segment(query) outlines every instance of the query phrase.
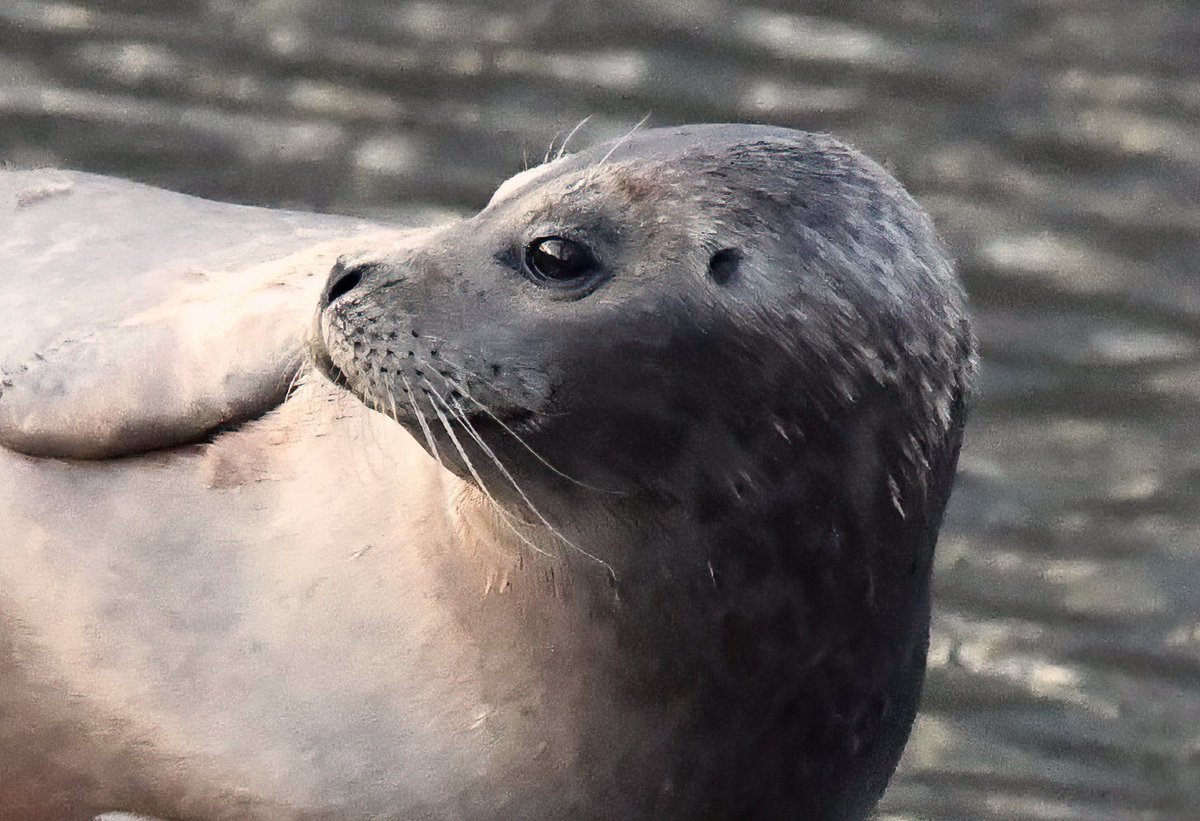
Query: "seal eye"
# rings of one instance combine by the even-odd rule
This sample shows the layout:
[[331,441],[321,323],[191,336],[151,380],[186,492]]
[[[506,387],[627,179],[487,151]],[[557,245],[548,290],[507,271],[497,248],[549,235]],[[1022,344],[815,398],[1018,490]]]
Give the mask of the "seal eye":
[[533,240],[526,249],[525,258],[525,266],[532,280],[541,284],[556,285],[571,285],[591,276],[597,270],[597,262],[586,246],[575,241],[559,237],[546,237]]

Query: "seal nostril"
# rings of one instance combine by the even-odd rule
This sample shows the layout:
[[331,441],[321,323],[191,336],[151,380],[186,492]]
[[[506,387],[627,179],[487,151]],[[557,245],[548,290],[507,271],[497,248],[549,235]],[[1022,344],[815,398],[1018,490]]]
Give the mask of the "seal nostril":
[[354,268],[347,272],[341,277],[334,282],[330,288],[327,300],[327,304],[331,304],[344,295],[358,286],[362,279],[362,268]]

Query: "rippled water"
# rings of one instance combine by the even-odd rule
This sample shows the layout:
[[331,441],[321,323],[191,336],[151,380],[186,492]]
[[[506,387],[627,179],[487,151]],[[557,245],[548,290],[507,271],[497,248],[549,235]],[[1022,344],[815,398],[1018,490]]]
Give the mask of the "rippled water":
[[84,4],[1,0],[0,5],[0,157],[19,164],[53,164],[113,173],[215,198],[383,216],[477,208],[496,185],[590,113],[579,145],[616,136],[651,111],[651,124],[745,119],[838,133],[885,162],[935,215],[958,258],[975,306],[985,362],[983,382],[937,562],[937,603],[927,696],[910,747],[881,809],[887,819],[1200,819],[1200,197],[1200,5],[1194,2],[1040,1],[739,3],[734,0],[415,2],[308,0],[93,0]]

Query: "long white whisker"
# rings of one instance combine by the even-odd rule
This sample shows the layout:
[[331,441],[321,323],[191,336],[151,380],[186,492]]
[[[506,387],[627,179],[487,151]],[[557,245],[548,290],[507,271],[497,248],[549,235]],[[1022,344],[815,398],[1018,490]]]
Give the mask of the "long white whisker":
[[[517,441],[546,468],[563,479],[583,488],[598,492],[616,495],[627,495],[622,491],[597,487],[579,480],[565,473],[553,465],[507,424],[476,398],[460,390],[460,394],[475,404],[507,433]],[[461,405],[455,402],[461,411]]]
[[535,544],[517,529],[516,525],[512,522],[508,514],[494,497],[472,463],[454,432],[450,423],[444,414],[433,400],[435,394],[431,391],[429,395],[431,399],[431,406],[471,475],[475,480],[480,489],[493,505],[503,521],[521,541],[536,552],[552,560],[558,558]]
[[302,366],[297,368],[290,381],[286,392],[285,393],[285,401],[293,396],[299,385],[304,373],[304,369]]
[[589,114],[578,123],[567,135],[564,139],[559,149],[555,158],[556,160],[562,158],[569,142],[576,133],[591,119],[593,115]]
[[548,162],[551,154],[554,152],[556,142],[562,132],[560,128],[554,136],[543,158],[542,165]]
[[480,448],[492,461],[516,491],[529,509],[549,531],[565,544],[605,568],[615,582],[616,575],[611,566],[605,561],[575,544],[555,528],[537,508],[498,457],[477,432],[464,413],[460,411],[458,415],[438,394],[435,388],[426,380],[424,385],[430,391],[431,401],[439,417],[443,416],[437,406],[439,402],[461,423]]
[[[378,450],[381,447],[376,433],[374,417],[369,416],[364,420],[373,443]],[[381,401],[377,396],[371,396],[369,406],[377,414],[386,418],[387,414],[383,407]],[[373,390],[378,387],[372,377],[370,384]]]
[[427,420],[419,407],[411,384],[404,374],[399,374],[407,391],[408,398],[431,453],[437,464],[443,465],[440,455]]
[[593,170],[589,175],[589,182],[593,179],[595,175],[603,165],[641,126],[647,122],[651,115],[649,111],[634,127],[617,141],[601,159],[593,166]]
[[[599,488],[576,479],[565,473],[553,465],[508,425],[479,400],[470,394],[464,385],[456,380],[438,371],[419,357],[415,357],[417,361],[423,367],[438,373],[440,377],[453,389],[476,405],[503,429],[517,441],[548,469],[562,478],[576,485],[590,490],[617,495],[626,495],[621,491]],[[461,405],[458,410],[462,411]]]
[[389,402],[392,420],[399,423],[398,412],[394,394],[395,390],[394,384],[388,377],[381,374],[387,389],[387,397]]
[[284,401],[292,397],[306,374],[306,365],[309,361],[309,352],[306,345],[292,354],[287,361],[287,367],[294,369],[284,396]]

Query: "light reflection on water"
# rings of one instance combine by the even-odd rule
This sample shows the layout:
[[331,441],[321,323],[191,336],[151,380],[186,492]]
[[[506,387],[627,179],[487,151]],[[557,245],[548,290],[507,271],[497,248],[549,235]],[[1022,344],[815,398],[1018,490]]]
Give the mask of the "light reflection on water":
[[1200,372],[1200,7],[1186,2],[819,2],[799,8],[782,0],[572,4],[561,2],[358,2],[351,13],[332,0],[187,0],[158,6],[120,0],[52,3],[8,0],[0,6],[0,156],[20,164],[60,164],[121,175],[216,198],[386,216],[422,209],[468,210],[483,205],[493,187],[590,114],[580,145],[618,136],[650,110],[653,123],[746,120],[837,132],[887,164],[934,214],[958,259],[975,305],[985,361],[983,384],[937,562],[937,601],[925,703],[905,759],[882,807],[887,819],[1195,819],[1200,807]]

